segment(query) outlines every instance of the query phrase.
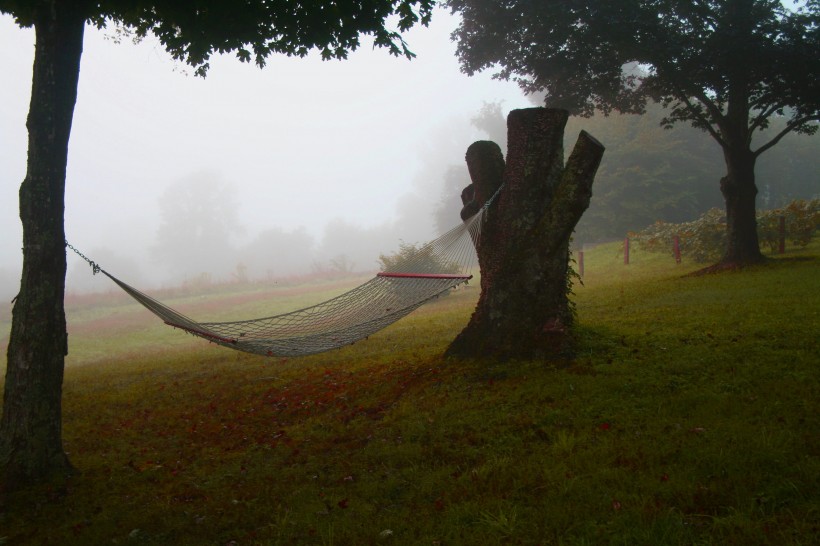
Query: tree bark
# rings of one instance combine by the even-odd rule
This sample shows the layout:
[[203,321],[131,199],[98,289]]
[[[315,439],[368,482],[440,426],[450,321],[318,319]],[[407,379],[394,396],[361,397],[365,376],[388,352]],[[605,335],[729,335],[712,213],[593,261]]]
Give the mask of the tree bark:
[[755,182],[755,167],[756,157],[753,152],[746,147],[737,146],[738,149],[724,147],[724,155],[728,174],[720,180],[720,187],[725,201],[727,222],[727,244],[725,254],[717,265],[717,269],[740,267],[763,262],[765,258],[760,250],[756,219],[756,196],[758,192]]
[[34,18],[36,41],[30,108],[27,121],[29,140],[27,172],[19,190],[20,216],[23,228],[23,263],[20,290],[13,307],[2,415],[0,422],[0,468],[3,487],[7,492],[72,470],[62,444],[61,394],[67,342],[64,297],[66,267],[64,221],[64,201],[68,143],[76,98],[84,29],[84,17],[73,11],[72,3],[55,1],[45,3]]
[[497,187],[501,178],[504,184],[495,200],[490,204],[477,248],[481,270],[481,296],[468,325],[447,348],[447,356],[540,359],[562,358],[571,355],[573,314],[568,298],[569,246],[571,234],[590,201],[592,184],[605,148],[587,133],[582,132],[566,165],[563,158],[563,134],[568,115],[564,110],[533,108],[513,111],[508,117],[508,154],[506,166],[498,162],[497,147],[472,145],[467,157],[475,193],[485,199],[491,196],[489,188]]

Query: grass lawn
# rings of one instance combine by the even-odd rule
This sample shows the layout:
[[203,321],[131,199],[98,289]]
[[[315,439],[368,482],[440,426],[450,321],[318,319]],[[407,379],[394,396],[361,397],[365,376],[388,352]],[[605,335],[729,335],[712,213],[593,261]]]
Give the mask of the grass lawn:
[[[70,353],[64,388],[64,445],[79,473],[68,480],[5,498],[0,520],[0,544],[157,544],[161,545],[386,544],[619,544],[630,545],[725,544],[817,544],[820,527],[820,242],[746,271],[691,277],[696,265],[634,250],[626,267],[615,243],[586,251],[584,286],[576,286],[579,351],[571,364],[445,360],[440,355],[468,319],[479,292],[476,285],[436,301],[366,341],[337,351],[298,359],[267,359],[226,350],[164,327],[129,301],[113,296],[93,304],[81,300],[69,306]],[[279,300],[298,305],[319,301],[337,287],[315,286],[310,290],[258,289],[194,297],[179,302],[186,314],[250,317]]]

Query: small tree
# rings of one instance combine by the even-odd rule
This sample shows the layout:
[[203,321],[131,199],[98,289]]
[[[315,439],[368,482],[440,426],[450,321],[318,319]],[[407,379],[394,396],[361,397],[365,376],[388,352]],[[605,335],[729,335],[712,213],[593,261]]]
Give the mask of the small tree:
[[[668,109],[662,125],[686,122],[707,132],[721,147],[728,172],[719,182],[727,213],[727,244],[719,265],[724,267],[748,264],[763,260],[755,227],[755,165],[758,158],[790,132],[815,134],[820,114],[820,1],[809,0],[796,10],[787,10],[779,0],[621,0],[617,1],[583,0],[548,2],[541,0],[512,0],[501,3],[478,0],[448,0],[448,5],[463,16],[462,24],[454,33],[463,70],[469,74],[499,66],[498,78],[515,80],[528,92],[546,91],[546,104],[589,116],[594,110],[642,113],[647,101],[659,102]],[[753,146],[752,138],[775,118],[787,118],[785,127],[766,141]]]
[[[303,56],[316,49],[324,59],[343,59],[360,45],[360,34],[372,35],[376,46],[387,48],[394,55],[412,56],[400,34],[418,23],[427,24],[434,4],[432,0],[403,0],[276,2],[249,0],[238,5],[231,2],[157,0],[141,2],[114,0],[104,2],[53,0],[0,0],[0,12],[13,15],[20,26],[34,27],[36,39],[30,109],[27,122],[29,138],[27,173],[20,187],[20,215],[23,227],[23,266],[20,289],[14,305],[8,353],[3,414],[0,423],[0,479],[7,490],[45,479],[51,474],[68,472],[72,468],[63,450],[61,432],[61,391],[65,356],[68,351],[64,305],[66,263],[64,224],[64,199],[68,143],[76,99],[84,30],[89,22],[101,28],[111,23],[133,30],[139,38],[153,33],[174,59],[190,64],[198,76],[205,76],[213,53],[235,52],[240,61],[254,61],[261,67],[272,53]],[[397,30],[388,27],[387,20],[396,22]]]
[[458,274],[461,269],[460,265],[441,256],[430,246],[412,244],[401,242],[398,251],[390,255],[380,254],[379,259],[381,271],[400,272],[425,273]]

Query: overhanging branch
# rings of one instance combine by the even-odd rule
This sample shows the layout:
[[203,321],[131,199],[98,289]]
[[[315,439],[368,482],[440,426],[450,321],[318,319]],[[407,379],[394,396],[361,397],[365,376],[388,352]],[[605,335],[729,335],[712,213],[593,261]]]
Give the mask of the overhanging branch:
[[787,125],[787,126],[768,142],[753,152],[755,157],[757,157],[767,150],[774,146],[787,134],[793,131],[802,125],[811,121],[820,121],[820,114],[816,114],[818,115],[806,116],[794,120]]
[[[710,119],[703,115],[696,106],[692,103],[687,94],[679,91],[679,95],[689,110],[708,132],[721,146],[725,146],[725,142],[721,136],[719,131],[715,129]],[[695,94],[699,102],[704,106],[716,123],[720,126],[720,121],[723,115],[719,108],[701,91]]]

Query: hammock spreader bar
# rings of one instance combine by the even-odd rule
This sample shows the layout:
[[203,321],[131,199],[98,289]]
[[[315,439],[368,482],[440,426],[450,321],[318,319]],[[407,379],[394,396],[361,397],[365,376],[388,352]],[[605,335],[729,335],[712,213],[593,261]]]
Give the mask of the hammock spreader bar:
[[397,278],[406,278],[429,279],[459,279],[466,281],[472,278],[472,275],[446,274],[413,273],[393,273],[381,272],[377,274],[378,277]]

